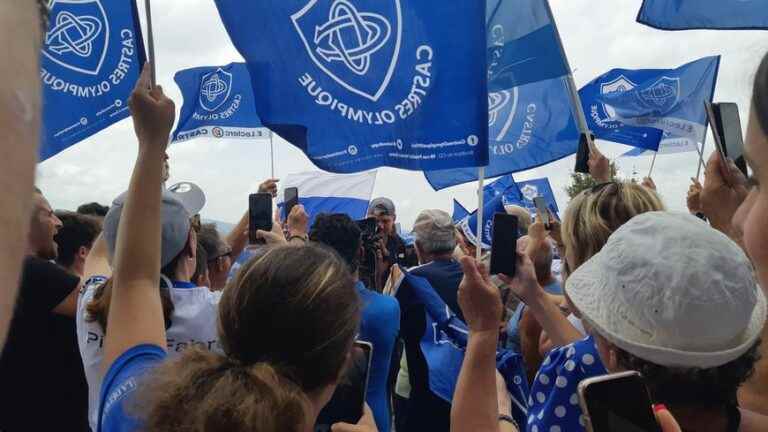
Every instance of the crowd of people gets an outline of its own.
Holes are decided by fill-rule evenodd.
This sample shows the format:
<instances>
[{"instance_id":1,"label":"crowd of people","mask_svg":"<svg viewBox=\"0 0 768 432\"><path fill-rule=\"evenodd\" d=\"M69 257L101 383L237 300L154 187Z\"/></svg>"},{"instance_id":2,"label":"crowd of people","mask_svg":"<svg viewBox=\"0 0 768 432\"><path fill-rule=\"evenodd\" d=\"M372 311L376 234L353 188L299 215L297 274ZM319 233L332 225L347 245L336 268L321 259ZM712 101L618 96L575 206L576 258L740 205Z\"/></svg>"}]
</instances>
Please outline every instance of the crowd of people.
<instances>
[{"instance_id":1,"label":"crowd of people","mask_svg":"<svg viewBox=\"0 0 768 432\"><path fill-rule=\"evenodd\" d=\"M363 415L356 423L333 423L335 432L484 432L509 431L558 432L587 430L589 419L579 403L578 383L621 370L642 372L661 431L768 431L768 359L761 341L768 333L765 287L768 283L768 165L768 54L756 73L745 147L752 178L716 153L709 159L703 184L694 181L685 200L690 214L668 212L651 179L640 184L610 180L609 161L595 149L589 157L590 172L597 185L580 193L568 205L562 221L545 224L520 207L509 206L506 212L519 216L521 236L516 246L516 275L488 275L488 253L464 234L446 212L429 208L419 213L412 231L416 244L408 247L395 231L396 204L386 197L371 201L368 214L378 224L373 238L346 214L320 214L311 226L305 209L299 204L283 219L277 212L272 230L249 233L248 212L229 234L199 220L205 200L188 188L164 187L170 175L166 148L176 112L174 104L144 70L129 101L139 151L127 191L106 206L90 202L73 211L55 210L33 183L40 116L37 52L41 35L40 12L32 1L0 2L0 34L22 42L6 47L12 61L0 62L0 143L5 157L0 158L0 200L5 216L0 227L0 431L312 431L350 366L356 340L373 347ZM429 320L426 306L390 289L405 274L423 279L447 309L470 329L454 394L447 399L433 389L434 375L422 348ZM515 421L508 382L496 367L500 348L521 355L529 390L524 422ZM277 195L278 179L266 179L258 191Z\"/></svg>"}]
</instances>

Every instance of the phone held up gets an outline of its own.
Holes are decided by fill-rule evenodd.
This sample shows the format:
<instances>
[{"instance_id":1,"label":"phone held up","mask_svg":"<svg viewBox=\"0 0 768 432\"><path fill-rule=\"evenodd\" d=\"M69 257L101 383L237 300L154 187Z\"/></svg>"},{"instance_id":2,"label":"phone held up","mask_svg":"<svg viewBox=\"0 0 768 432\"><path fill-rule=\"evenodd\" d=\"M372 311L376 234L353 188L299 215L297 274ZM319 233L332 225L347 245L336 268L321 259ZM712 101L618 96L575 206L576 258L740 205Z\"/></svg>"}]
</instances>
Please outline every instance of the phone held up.
<instances>
[{"instance_id":1,"label":"phone held up","mask_svg":"<svg viewBox=\"0 0 768 432\"><path fill-rule=\"evenodd\" d=\"M321 410L314 428L314 432L325 432L330 431L333 424L341 422L353 424L357 423L363 415L366 394L369 380L373 348L371 344L363 341L355 341L348 365L329 403Z\"/></svg>"},{"instance_id":2,"label":"phone held up","mask_svg":"<svg viewBox=\"0 0 768 432\"><path fill-rule=\"evenodd\" d=\"M591 432L661 432L652 409L652 404L649 393L645 385L642 375L634 371L602 376L584 380L578 385L578 391L581 407L587 418L587 430Z\"/></svg>"},{"instance_id":3,"label":"phone held up","mask_svg":"<svg viewBox=\"0 0 768 432\"><path fill-rule=\"evenodd\" d=\"M517 216L500 213L495 213L493 220L492 246L491 257L490 272L492 275L503 274L510 277L514 277L516 272L517 254L517 242L519 235L519 221Z\"/></svg>"},{"instance_id":4,"label":"phone held up","mask_svg":"<svg viewBox=\"0 0 768 432\"><path fill-rule=\"evenodd\" d=\"M737 104L733 103L719 103L713 104L705 101L705 106L707 115L717 151L720 155L720 159L726 163L720 165L721 169L721 175L726 182L730 184L731 178L727 163L728 159L732 160L743 174L748 177L747 165L744 156L744 144L740 118Z\"/></svg>"},{"instance_id":5,"label":"phone held up","mask_svg":"<svg viewBox=\"0 0 768 432\"><path fill-rule=\"evenodd\" d=\"M284 194L283 207L284 205L284 220L288 221L287 220L292 211L295 206L299 204L299 195L298 188L294 187L290 187L285 189Z\"/></svg>"},{"instance_id":6,"label":"phone held up","mask_svg":"<svg viewBox=\"0 0 768 432\"><path fill-rule=\"evenodd\" d=\"M534 203L536 208L537 214L537 219L542 222L547 230L549 230L551 226L550 215L549 209L547 205L546 200L542 197L534 197Z\"/></svg>"},{"instance_id":7,"label":"phone held up","mask_svg":"<svg viewBox=\"0 0 768 432\"><path fill-rule=\"evenodd\" d=\"M266 231L271 231L273 222L272 219L272 195L268 193L258 193L249 195L249 240L250 244L257 244L256 232L259 230Z\"/></svg>"}]
</instances>

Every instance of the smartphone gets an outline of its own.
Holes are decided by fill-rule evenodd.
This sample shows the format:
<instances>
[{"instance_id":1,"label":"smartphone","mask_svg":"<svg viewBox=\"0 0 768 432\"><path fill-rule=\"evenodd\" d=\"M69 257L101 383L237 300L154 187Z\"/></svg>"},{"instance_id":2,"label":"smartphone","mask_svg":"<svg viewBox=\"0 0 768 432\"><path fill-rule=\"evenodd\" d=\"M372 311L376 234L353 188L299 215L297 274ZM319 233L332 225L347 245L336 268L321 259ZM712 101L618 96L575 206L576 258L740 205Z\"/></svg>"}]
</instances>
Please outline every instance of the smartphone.
<instances>
[{"instance_id":1,"label":"smartphone","mask_svg":"<svg viewBox=\"0 0 768 432\"><path fill-rule=\"evenodd\" d=\"M314 432L323 432L330 431L332 425L339 422L354 424L358 422L362 416L368 387L371 366L373 346L369 343L361 341L356 341L353 346L348 365L329 403L323 408L318 416Z\"/></svg>"},{"instance_id":2,"label":"smartphone","mask_svg":"<svg viewBox=\"0 0 768 432\"><path fill-rule=\"evenodd\" d=\"M284 195L283 206L284 210L285 220L287 220L292 210L295 206L299 204L298 188L294 187L284 189Z\"/></svg>"},{"instance_id":3,"label":"smartphone","mask_svg":"<svg viewBox=\"0 0 768 432\"><path fill-rule=\"evenodd\" d=\"M748 178L747 165L744 156L744 142L738 105L734 103L718 103L719 115L720 130L722 134L721 138L726 156L733 160L736 165L743 174Z\"/></svg>"},{"instance_id":4,"label":"smartphone","mask_svg":"<svg viewBox=\"0 0 768 432\"><path fill-rule=\"evenodd\" d=\"M256 244L257 240L255 236L257 230L268 231L272 231L272 195L268 193L258 193L249 195L249 240L251 244Z\"/></svg>"},{"instance_id":5,"label":"smartphone","mask_svg":"<svg viewBox=\"0 0 768 432\"><path fill-rule=\"evenodd\" d=\"M589 174L590 172L588 161L589 161L591 150L587 139L587 135L582 133L580 137L576 158L576 163L574 171L578 173ZM594 140L594 135L592 135L592 140Z\"/></svg>"},{"instance_id":6,"label":"smartphone","mask_svg":"<svg viewBox=\"0 0 768 432\"><path fill-rule=\"evenodd\" d=\"M708 120L713 136L716 148L720 155L720 158L723 163L720 164L720 172L723 179L727 184L730 184L730 172L727 164L728 156L722 130L721 119L719 114L720 110L717 104L713 104L705 101L705 108Z\"/></svg>"},{"instance_id":7,"label":"smartphone","mask_svg":"<svg viewBox=\"0 0 768 432\"><path fill-rule=\"evenodd\" d=\"M541 220L547 230L551 229L550 228L550 218L549 209L547 205L546 200L542 197L534 197L534 203L537 210L537 219Z\"/></svg>"},{"instance_id":8,"label":"smartphone","mask_svg":"<svg viewBox=\"0 0 768 432\"><path fill-rule=\"evenodd\" d=\"M503 274L510 277L514 277L516 272L517 252L517 242L519 235L519 222L517 216L500 213L495 213L493 220L492 243L490 272L492 275Z\"/></svg>"},{"instance_id":9,"label":"smartphone","mask_svg":"<svg viewBox=\"0 0 768 432\"><path fill-rule=\"evenodd\" d=\"M578 387L578 391L581 407L587 418L587 430L593 432L661 432L653 412L649 393L640 373L632 371L583 380Z\"/></svg>"}]
</instances>

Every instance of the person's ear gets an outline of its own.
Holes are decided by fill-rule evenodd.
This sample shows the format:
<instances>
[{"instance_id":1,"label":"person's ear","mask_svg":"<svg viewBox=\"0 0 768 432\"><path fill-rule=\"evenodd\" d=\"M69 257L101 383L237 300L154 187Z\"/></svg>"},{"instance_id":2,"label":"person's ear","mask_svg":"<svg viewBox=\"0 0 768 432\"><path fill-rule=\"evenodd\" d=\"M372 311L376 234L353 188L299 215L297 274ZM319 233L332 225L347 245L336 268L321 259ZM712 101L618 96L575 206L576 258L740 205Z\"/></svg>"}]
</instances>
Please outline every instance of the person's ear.
<instances>
[{"instance_id":1,"label":"person's ear","mask_svg":"<svg viewBox=\"0 0 768 432\"><path fill-rule=\"evenodd\" d=\"M87 257L90 251L90 248L88 248L85 246L80 246L77 252L78 257L79 257L84 261Z\"/></svg>"},{"instance_id":2,"label":"person's ear","mask_svg":"<svg viewBox=\"0 0 768 432\"><path fill-rule=\"evenodd\" d=\"M196 236L194 230L190 229L188 236L186 247L188 253L188 257L192 259L196 258L197 246L197 241Z\"/></svg>"}]
</instances>

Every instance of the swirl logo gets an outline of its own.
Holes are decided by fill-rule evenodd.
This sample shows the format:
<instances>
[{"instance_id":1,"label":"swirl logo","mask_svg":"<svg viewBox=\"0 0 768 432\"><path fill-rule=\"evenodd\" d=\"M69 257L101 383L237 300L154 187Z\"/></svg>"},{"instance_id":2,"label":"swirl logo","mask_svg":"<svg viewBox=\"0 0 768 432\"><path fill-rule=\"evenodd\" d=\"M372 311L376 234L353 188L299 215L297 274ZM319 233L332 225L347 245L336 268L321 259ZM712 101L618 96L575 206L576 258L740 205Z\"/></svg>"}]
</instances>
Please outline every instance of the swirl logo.
<instances>
[{"instance_id":1,"label":"swirl logo","mask_svg":"<svg viewBox=\"0 0 768 432\"><path fill-rule=\"evenodd\" d=\"M201 107L208 111L214 111L221 107L230 97L233 77L231 73L227 72L220 68L215 71L202 76L200 87L200 103Z\"/></svg>"},{"instance_id":2,"label":"swirl logo","mask_svg":"<svg viewBox=\"0 0 768 432\"><path fill-rule=\"evenodd\" d=\"M43 54L51 60L67 69L91 75L98 75L106 56L109 40L109 21L100 0L54 0L50 6L51 27L45 36Z\"/></svg>"}]
</instances>

